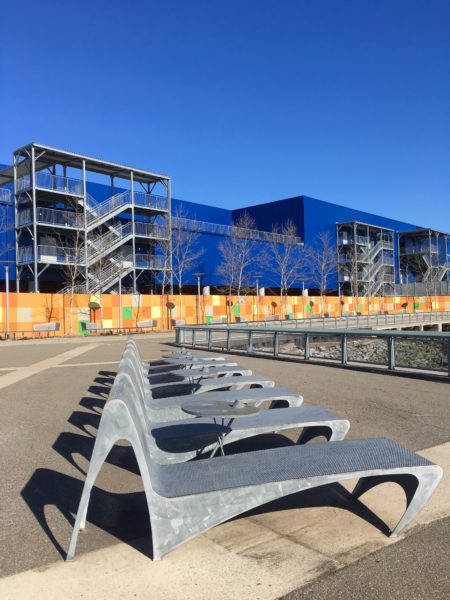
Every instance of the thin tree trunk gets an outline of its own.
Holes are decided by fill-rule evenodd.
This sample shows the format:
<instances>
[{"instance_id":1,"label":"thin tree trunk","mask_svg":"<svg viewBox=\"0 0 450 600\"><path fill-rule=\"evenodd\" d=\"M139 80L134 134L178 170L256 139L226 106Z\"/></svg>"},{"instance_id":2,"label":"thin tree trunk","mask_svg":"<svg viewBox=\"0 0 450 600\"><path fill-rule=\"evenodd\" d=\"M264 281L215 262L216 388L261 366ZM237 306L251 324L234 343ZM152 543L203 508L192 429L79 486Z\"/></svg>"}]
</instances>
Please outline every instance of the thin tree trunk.
<instances>
[{"instance_id":1,"label":"thin tree trunk","mask_svg":"<svg viewBox=\"0 0 450 600\"><path fill-rule=\"evenodd\" d=\"M70 298L69 317L69 336L72 336L73 332L72 322L73 314L73 291Z\"/></svg>"}]
</instances>

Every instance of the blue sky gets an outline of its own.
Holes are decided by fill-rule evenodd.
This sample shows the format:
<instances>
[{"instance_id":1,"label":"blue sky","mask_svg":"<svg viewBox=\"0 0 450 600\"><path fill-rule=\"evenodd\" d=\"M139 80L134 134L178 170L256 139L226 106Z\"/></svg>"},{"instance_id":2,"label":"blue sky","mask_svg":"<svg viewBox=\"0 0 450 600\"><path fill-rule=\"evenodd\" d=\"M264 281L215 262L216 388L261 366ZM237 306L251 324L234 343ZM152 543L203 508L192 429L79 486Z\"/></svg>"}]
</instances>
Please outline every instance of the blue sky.
<instances>
[{"instance_id":1,"label":"blue sky","mask_svg":"<svg viewBox=\"0 0 450 600\"><path fill-rule=\"evenodd\" d=\"M115 0L41 1L25 0L4 5L0 65L0 162L10 162L12 149L33 141L146 168L171 175L175 197L231 208L302 194L412 222L450 231L450 2L446 0L357 0L281 0L175 1Z\"/></svg>"}]
</instances>

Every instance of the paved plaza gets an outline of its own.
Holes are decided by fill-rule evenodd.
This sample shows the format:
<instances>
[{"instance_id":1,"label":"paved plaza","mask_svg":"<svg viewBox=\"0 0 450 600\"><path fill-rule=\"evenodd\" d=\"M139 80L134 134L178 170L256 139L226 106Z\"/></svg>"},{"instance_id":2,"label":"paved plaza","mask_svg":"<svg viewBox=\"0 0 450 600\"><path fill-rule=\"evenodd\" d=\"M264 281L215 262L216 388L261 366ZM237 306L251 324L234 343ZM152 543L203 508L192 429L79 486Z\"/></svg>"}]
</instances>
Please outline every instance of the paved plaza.
<instances>
[{"instance_id":1,"label":"paved plaza","mask_svg":"<svg viewBox=\"0 0 450 600\"><path fill-rule=\"evenodd\" d=\"M381 598L438 599L450 598L450 477L450 389L448 382L256 358L240 356L238 362L304 395L305 404L321 404L351 421L349 439L388 436L443 466L445 475L435 495L419 516L396 541L385 535L401 514L405 504L403 491L392 483L379 486L357 501L350 499L351 482L303 492L278 501L214 528L154 563L151 559L150 526L142 484L132 450L124 443L113 448L92 493L86 532L81 533L74 562L63 563L101 413L126 342L122 337L96 337L79 340L46 340L0 344L0 471L3 477L0 504L0 598L12 599L95 598L233 599L245 596L251 599ZM157 359L173 338L162 333L135 337L143 357Z\"/></svg>"}]
</instances>

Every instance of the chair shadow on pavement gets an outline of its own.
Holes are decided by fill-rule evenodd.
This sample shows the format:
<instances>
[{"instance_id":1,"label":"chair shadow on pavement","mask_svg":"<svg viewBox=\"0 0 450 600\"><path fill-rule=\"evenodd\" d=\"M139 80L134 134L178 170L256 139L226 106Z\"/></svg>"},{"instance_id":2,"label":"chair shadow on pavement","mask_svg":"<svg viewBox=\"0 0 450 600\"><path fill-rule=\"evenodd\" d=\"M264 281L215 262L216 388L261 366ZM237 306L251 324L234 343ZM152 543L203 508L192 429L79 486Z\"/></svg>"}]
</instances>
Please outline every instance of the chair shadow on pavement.
<instances>
[{"instance_id":1,"label":"chair shadow on pavement","mask_svg":"<svg viewBox=\"0 0 450 600\"><path fill-rule=\"evenodd\" d=\"M70 432L62 432L53 445L53 449L57 452L79 471L85 478L87 474L86 470L76 462L75 455L82 456L85 461L89 462L91 457L95 441L96 440L92 437ZM133 451L130 446L126 446L114 445L109 454L105 462L126 470L136 475L140 475L138 465Z\"/></svg>"},{"instance_id":2,"label":"chair shadow on pavement","mask_svg":"<svg viewBox=\"0 0 450 600\"><path fill-rule=\"evenodd\" d=\"M153 556L151 545L151 533L147 506L144 492L122 493L112 493L95 486L92 490L88 513L87 530L94 525L117 539L137 548L149 557ZM42 528L61 556L65 559L69 541L66 528L61 528L64 532L64 539L58 539L57 534L48 521L46 515L46 507L51 506L56 507L72 528L77 510L83 487L84 482L71 476L48 469L37 469L21 492L22 497L27 504ZM99 540L93 540L91 535L89 551L99 547ZM140 538L148 539L143 548ZM82 536L80 536L80 548L83 548ZM101 540L100 547L107 545Z\"/></svg>"},{"instance_id":3,"label":"chair shadow on pavement","mask_svg":"<svg viewBox=\"0 0 450 600\"><path fill-rule=\"evenodd\" d=\"M38 468L20 493L43 530L61 556L65 558L69 542L66 528L61 528L48 520L46 508L50 506L56 507L72 528L87 471L75 460L78 454L86 465L91 457L102 410L109 392L109 384L103 385L105 379L113 380L108 375L115 376L113 372L100 372L94 381L102 380L102 390L95 386L97 396L82 397L79 405L87 410L75 410L67 421L83 433L62 432L51 447L61 456L81 475L81 479L47 468ZM152 558L151 533L147 504L143 491L128 493L117 493L95 486L92 490L87 519L87 529L94 525L118 540L125 542ZM389 527L363 503L356 499L340 484L331 484L306 490L276 500L234 518L237 520L270 512L317 507L330 507L346 510L366 521L385 534L389 534ZM225 446L228 454L283 445L293 445L293 441L283 435L265 434L256 438L244 440ZM128 445L115 444L105 462L135 474L140 474L133 449ZM86 537L86 545L80 540L80 552L112 544L111 540L99 534Z\"/></svg>"}]
</instances>

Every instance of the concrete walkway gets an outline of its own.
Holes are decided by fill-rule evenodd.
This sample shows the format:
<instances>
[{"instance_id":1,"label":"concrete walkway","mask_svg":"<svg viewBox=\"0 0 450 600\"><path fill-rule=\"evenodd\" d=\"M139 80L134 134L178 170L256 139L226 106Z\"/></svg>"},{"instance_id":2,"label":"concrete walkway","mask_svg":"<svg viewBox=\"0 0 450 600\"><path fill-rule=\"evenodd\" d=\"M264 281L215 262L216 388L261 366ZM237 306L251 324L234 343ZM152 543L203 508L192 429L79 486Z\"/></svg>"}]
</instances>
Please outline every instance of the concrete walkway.
<instances>
[{"instance_id":1,"label":"concrete walkway","mask_svg":"<svg viewBox=\"0 0 450 600\"><path fill-rule=\"evenodd\" d=\"M0 580L0 596L11 600L29 598L51 600L99 599L124 598L168 598L176 600L211 599L211 581L214 581L214 596L226 600L246 597L264 600L273 600L326 574L337 571L382 548L386 548L411 535L422 525L432 523L450 515L450 442L427 450L420 453L443 466L446 475L436 494L407 533L396 540L389 540L375 525L381 526L374 515L380 515L385 523L393 525L400 515L404 502L401 491L394 485L386 485L366 494L362 503L349 504L344 488L339 485L327 488L325 494L297 494L297 502L290 500L272 504L270 512L262 512L221 525L173 552L159 562L153 562L147 557L148 540L140 539L136 549L124 543L82 555L69 564L59 561L47 567L22 573ZM89 536L90 525L83 536Z\"/></svg>"},{"instance_id":2,"label":"concrete walkway","mask_svg":"<svg viewBox=\"0 0 450 600\"><path fill-rule=\"evenodd\" d=\"M390 483L371 490L357 502L349 499L350 482L296 494L215 528L166 556L162 561L152 563L148 519L140 478L128 447L116 447L100 475L93 494L86 532L81 536L75 561L67 565L63 561L100 414L124 343L109 339L87 344L58 344L61 353L54 355L52 344L36 347L35 362L29 353L25 357L26 366L19 366L18 357L6 354L8 371L1 378L27 374L0 390L0 467L5 483L0 502L1 598L74 598L160 598L177 599L228 598L275 599L287 594L303 599L302 590L327 598L327 590L334 590L332 598L360 597L336 595L343 585L357 591L365 574L356 566L368 560L366 598L381 597L370 593L371 574L377 574L377 563L369 557L391 555L390 561L400 561L399 568L412 570L410 563L421 559L412 540L429 528L438 533L450 514L450 435L449 386L445 383L401 379L379 374L336 371L314 365L301 365L243 357L241 362L304 394L306 403L320 403L351 419L350 438L387 435L417 451L444 467L444 480L420 517L396 540L387 539L385 532L399 518L405 503L401 489ZM159 356L164 339L148 337L139 342L144 357ZM443 598L448 576L434 582L432 598ZM427 544L416 545L424 556L432 556L435 549L430 535ZM424 573L416 569L416 590Z\"/></svg>"}]
</instances>

